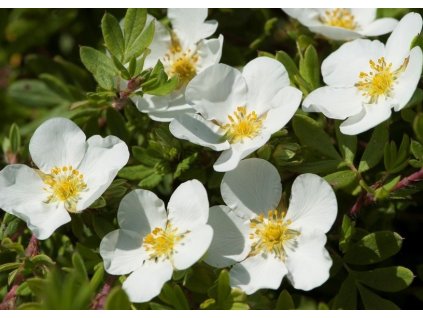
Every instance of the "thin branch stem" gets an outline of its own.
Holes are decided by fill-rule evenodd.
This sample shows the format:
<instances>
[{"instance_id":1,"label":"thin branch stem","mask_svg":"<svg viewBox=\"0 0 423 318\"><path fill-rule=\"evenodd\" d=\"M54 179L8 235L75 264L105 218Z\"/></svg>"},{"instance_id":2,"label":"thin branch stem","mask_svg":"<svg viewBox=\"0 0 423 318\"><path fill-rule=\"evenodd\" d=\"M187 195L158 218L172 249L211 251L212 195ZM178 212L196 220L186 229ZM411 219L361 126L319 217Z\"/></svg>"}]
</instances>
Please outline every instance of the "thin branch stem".
<instances>
[{"instance_id":1,"label":"thin branch stem","mask_svg":"<svg viewBox=\"0 0 423 318\"><path fill-rule=\"evenodd\" d=\"M103 286L101 291L96 295L92 303L91 308L94 309L99 310L104 309L104 307L105 301L113 286L113 285L117 278L117 276L110 275L108 274L105 280L105 282Z\"/></svg>"}]
</instances>

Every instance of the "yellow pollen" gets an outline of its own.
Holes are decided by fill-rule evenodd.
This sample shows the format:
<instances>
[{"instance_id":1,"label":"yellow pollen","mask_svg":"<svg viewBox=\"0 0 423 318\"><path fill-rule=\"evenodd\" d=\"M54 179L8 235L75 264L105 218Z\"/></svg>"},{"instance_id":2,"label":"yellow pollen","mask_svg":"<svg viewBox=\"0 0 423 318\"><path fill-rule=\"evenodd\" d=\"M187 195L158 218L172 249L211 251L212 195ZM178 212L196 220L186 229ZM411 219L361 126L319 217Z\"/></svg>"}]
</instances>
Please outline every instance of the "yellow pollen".
<instances>
[{"instance_id":1,"label":"yellow pollen","mask_svg":"<svg viewBox=\"0 0 423 318\"><path fill-rule=\"evenodd\" d=\"M150 255L150 259L154 260L165 259L171 259L173 255L175 250L175 246L184 236L184 234L178 234L178 229L168 222L165 228L157 227L144 237L143 241L143 245L146 250Z\"/></svg>"},{"instance_id":2,"label":"yellow pollen","mask_svg":"<svg viewBox=\"0 0 423 318\"><path fill-rule=\"evenodd\" d=\"M287 244L292 243L295 238L301 233L288 227L292 222L289 220L285 220L286 213L280 212L276 210L270 210L268 213L267 218L262 214L250 221L250 238L253 242L252 245L251 256L262 253L266 255L271 254L283 261L286 259L286 253L285 249Z\"/></svg>"},{"instance_id":3,"label":"yellow pollen","mask_svg":"<svg viewBox=\"0 0 423 318\"><path fill-rule=\"evenodd\" d=\"M355 21L354 15L352 15L350 10L346 9L336 8L337 9L326 10L324 14L320 19L323 24L330 26L338 27L346 29L352 30L356 29L357 25Z\"/></svg>"},{"instance_id":4,"label":"yellow pollen","mask_svg":"<svg viewBox=\"0 0 423 318\"><path fill-rule=\"evenodd\" d=\"M87 185L84 180L84 176L77 170L70 166L65 166L61 167L56 167L52 168L50 174L41 174L43 182L47 186L43 189L49 193L45 203L52 203L63 202L66 209L70 212L76 212L76 205L80 198L80 193L88 190Z\"/></svg>"},{"instance_id":5,"label":"yellow pollen","mask_svg":"<svg viewBox=\"0 0 423 318\"><path fill-rule=\"evenodd\" d=\"M406 58L401 66L396 70L392 70L392 63L387 63L384 57L380 57L375 63L373 60L369 60L370 72L360 72L358 78L359 76L359 81L354 85L362 92L362 96L369 98L368 104L377 103L379 98L379 97L383 96L387 97L391 97L394 83L402 72L406 69L407 65L408 65L409 57Z\"/></svg>"},{"instance_id":6,"label":"yellow pollen","mask_svg":"<svg viewBox=\"0 0 423 318\"><path fill-rule=\"evenodd\" d=\"M226 137L230 143L235 143L241 141L245 138L252 138L256 137L259 133L262 127L263 122L267 115L263 115L258 117L255 111L248 113L246 107L242 106L243 107L237 107L237 109L232 115L228 115L229 123L220 126L222 129L226 130Z\"/></svg>"}]
</instances>

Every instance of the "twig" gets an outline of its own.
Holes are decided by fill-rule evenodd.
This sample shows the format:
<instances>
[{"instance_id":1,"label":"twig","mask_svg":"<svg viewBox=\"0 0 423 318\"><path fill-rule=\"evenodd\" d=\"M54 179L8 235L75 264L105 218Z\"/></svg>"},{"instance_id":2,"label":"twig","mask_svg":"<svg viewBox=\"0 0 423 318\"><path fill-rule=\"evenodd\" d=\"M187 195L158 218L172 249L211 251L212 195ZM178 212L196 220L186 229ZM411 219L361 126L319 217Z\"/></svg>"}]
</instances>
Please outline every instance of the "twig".
<instances>
[{"instance_id":1,"label":"twig","mask_svg":"<svg viewBox=\"0 0 423 318\"><path fill-rule=\"evenodd\" d=\"M104 304L107 297L109 293L112 288L117 276L110 275L108 274L105 280L105 282L102 289L95 297L91 305L91 308L94 309L99 310L104 309Z\"/></svg>"}]
</instances>

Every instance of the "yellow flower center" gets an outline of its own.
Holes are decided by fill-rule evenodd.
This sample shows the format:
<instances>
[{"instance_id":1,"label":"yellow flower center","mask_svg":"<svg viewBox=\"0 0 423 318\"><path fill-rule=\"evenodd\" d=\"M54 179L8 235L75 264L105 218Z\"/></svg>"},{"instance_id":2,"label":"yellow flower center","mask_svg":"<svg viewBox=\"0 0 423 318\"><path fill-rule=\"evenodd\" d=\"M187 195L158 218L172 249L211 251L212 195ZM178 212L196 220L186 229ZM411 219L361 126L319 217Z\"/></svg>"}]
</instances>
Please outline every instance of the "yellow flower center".
<instances>
[{"instance_id":1,"label":"yellow flower center","mask_svg":"<svg viewBox=\"0 0 423 318\"><path fill-rule=\"evenodd\" d=\"M232 115L228 115L229 122L226 124L220 125L222 129L226 130L226 137L230 143L235 143L241 141L245 138L253 138L257 136L262 128L263 122L267 115L263 115L260 117L258 117L255 111L248 113L246 107L242 106L243 107L237 107L237 109Z\"/></svg>"},{"instance_id":2,"label":"yellow flower center","mask_svg":"<svg viewBox=\"0 0 423 318\"><path fill-rule=\"evenodd\" d=\"M400 74L402 72L406 69L409 60L408 56L403 63L397 70L392 70L392 63L387 63L384 57L381 57L375 62L372 60L369 61L371 71L367 73L368 72L359 72L359 81L354 85L362 92L362 96L368 97L369 99L368 104L377 103L380 96L391 97L393 88L393 84Z\"/></svg>"},{"instance_id":3,"label":"yellow flower center","mask_svg":"<svg viewBox=\"0 0 423 318\"><path fill-rule=\"evenodd\" d=\"M180 240L184 238L184 234L178 234L178 229L168 222L165 228L157 227L144 237L143 241L143 245L146 250L150 255L150 259L157 260L161 258L164 259L170 259L173 255L175 250L175 246Z\"/></svg>"},{"instance_id":4,"label":"yellow flower center","mask_svg":"<svg viewBox=\"0 0 423 318\"><path fill-rule=\"evenodd\" d=\"M251 228L250 238L253 242L252 246L251 255L257 255L261 253L266 254L272 254L284 262L286 255L285 250L287 243L291 241L301 233L288 227L292 222L289 220L285 220L285 213L272 210L268 212L268 216L266 219L263 213L250 221L250 230Z\"/></svg>"},{"instance_id":5,"label":"yellow flower center","mask_svg":"<svg viewBox=\"0 0 423 318\"><path fill-rule=\"evenodd\" d=\"M337 9L326 10L324 14L324 15L321 16L321 20L325 25L343 28L346 29L352 30L356 29L357 25L355 21L354 15L352 15L350 10L346 9L336 8Z\"/></svg>"},{"instance_id":6,"label":"yellow flower center","mask_svg":"<svg viewBox=\"0 0 423 318\"><path fill-rule=\"evenodd\" d=\"M42 174L42 180L47 187L43 189L49 193L46 203L63 202L66 209L70 212L76 212L76 205L80 198L80 193L87 190L87 185L84 180L84 176L77 170L72 168L72 166L65 166L61 167L56 167L51 170L50 174Z\"/></svg>"}]
</instances>

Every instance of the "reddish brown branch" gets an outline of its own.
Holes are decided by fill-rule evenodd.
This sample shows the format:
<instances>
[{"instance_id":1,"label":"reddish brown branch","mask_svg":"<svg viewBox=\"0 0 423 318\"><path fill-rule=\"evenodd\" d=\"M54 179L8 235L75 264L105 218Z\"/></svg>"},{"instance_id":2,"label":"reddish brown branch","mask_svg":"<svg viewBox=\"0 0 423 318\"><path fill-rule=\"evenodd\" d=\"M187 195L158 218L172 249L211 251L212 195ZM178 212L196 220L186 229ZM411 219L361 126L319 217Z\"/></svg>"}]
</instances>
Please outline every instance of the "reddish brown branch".
<instances>
[{"instance_id":1,"label":"reddish brown branch","mask_svg":"<svg viewBox=\"0 0 423 318\"><path fill-rule=\"evenodd\" d=\"M109 293L112 288L117 276L107 275L106 279L101 291L96 295L91 305L91 308L94 309L99 310L104 309L104 307L105 301Z\"/></svg>"}]
</instances>

